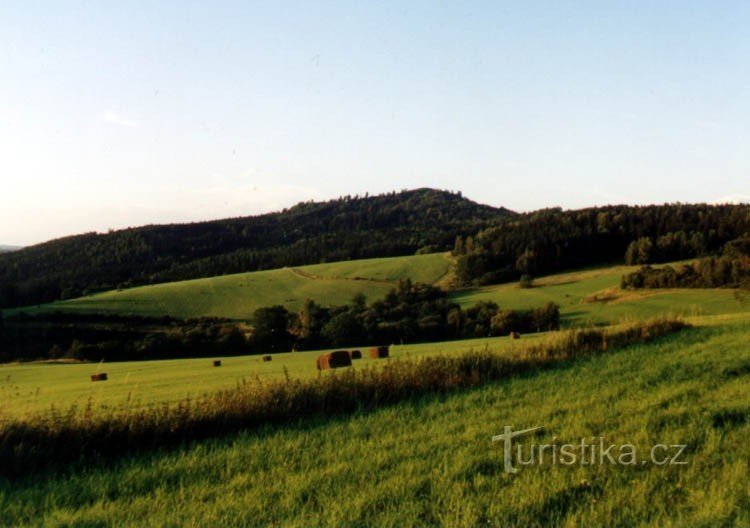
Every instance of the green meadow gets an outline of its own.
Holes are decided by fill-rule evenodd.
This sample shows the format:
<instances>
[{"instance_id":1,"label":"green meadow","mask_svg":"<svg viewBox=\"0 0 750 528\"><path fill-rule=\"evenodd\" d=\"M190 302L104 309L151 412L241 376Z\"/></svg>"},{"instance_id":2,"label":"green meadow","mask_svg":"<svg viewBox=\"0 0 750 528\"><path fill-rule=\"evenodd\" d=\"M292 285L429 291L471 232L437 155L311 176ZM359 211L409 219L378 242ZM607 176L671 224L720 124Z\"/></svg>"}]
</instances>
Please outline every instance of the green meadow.
<instances>
[{"instance_id":1,"label":"green meadow","mask_svg":"<svg viewBox=\"0 0 750 528\"><path fill-rule=\"evenodd\" d=\"M53 409L64 410L74 405L81 409L90 405L102 410L115 408L136 407L173 403L188 398L194 398L217 390L229 388L245 381L288 378L298 379L330 373L318 373L315 358L324 351L306 351L274 354L272 362L263 362L259 355L222 358L222 367L213 367L211 358L99 363L70 363L38 362L7 364L0 366L0 398L5 404L0 411L0 420L12 418L30 418ZM362 347L363 359L354 361L354 368L378 367L390 361L486 349L512 351L544 339L544 333L524 337L519 341L512 341L507 337L486 338L437 343L395 345L390 348L390 360L374 360L367 357L367 347ZM109 380L95 383L90 381L90 375L106 371Z\"/></svg>"},{"instance_id":2,"label":"green meadow","mask_svg":"<svg viewBox=\"0 0 750 528\"><path fill-rule=\"evenodd\" d=\"M340 305L348 303L356 294L364 294L370 302L382 297L401 279L408 278L416 282L447 285L452 276L452 262L449 255L443 253L400 257L358 260L254 272L146 286L100 293L80 298L21 309L29 313L49 312L127 314L154 316L168 315L179 318L210 316L247 320L257 308L280 304L291 310L299 309L308 297L324 305ZM729 289L678 289L622 291L619 286L621 276L636 269L632 266L612 266L553 275L536 279L532 288L523 289L516 283L458 290L450 293L452 299L466 308L480 301L492 301L504 308L517 309L535 308L551 300L560 305L563 326L583 326L609 324L626 319L646 319L665 314L694 317L750 312L750 293Z\"/></svg>"},{"instance_id":3,"label":"green meadow","mask_svg":"<svg viewBox=\"0 0 750 528\"><path fill-rule=\"evenodd\" d=\"M422 396L347 417L301 418L296 422L103 461L81 460L62 471L54 468L16 481L0 480L0 525L15 526L467 526L747 526L750 522L749 465L750 457L750 307L745 294L735 290L685 290L619 291L619 277L630 268L618 266L543 277L527 290L510 284L452 292L453 299L465 306L487 299L507 308L531 308L550 300L559 303L565 326L608 325L665 314L682 314L695 327L650 343L626 347L537 372L447 394ZM90 406L98 412L132 407L170 405L250 381L332 375L315 369L316 351L275 354L269 363L256 356L226 357L217 369L209 358L113 363L19 363L0 366L0 420L34 419L40 415ZM400 259L375 259L360 267L355 263L337 263L137 288L52 305L95 310L92 299L143 295L144 306L160 297L164 304L150 313L167 313L181 306L182 314L240 314L252 288L267 292L265 304L302 299L304 289L321 286L330 299L348 300L356 287L387 289L403 275L439 283L451 270L444 254ZM504 472L500 445L491 441L507 424L519 429L540 426L544 429L519 443L573 443L602 436L608 444L633 444L639 456L637 465L545 464L522 467L515 476ZM487 349L508 355L556 336L552 333L525 335L518 341L505 337L392 346L390 360L356 360L353 368L376 368L408 359ZM685 444L684 465L656 465L646 458L655 444ZM211 283L210 309L190 299ZM90 374L107 371L110 380L92 384ZM349 287L345 294L326 290L329 281ZM125 305L109 301L115 313Z\"/></svg>"},{"instance_id":4,"label":"green meadow","mask_svg":"<svg viewBox=\"0 0 750 528\"><path fill-rule=\"evenodd\" d=\"M693 328L646 345L637 345L566 364L552 370L441 396L427 396L345 418L304 419L293 425L274 426L168 450L132 455L104 463L82 461L61 472L45 473L10 483L0 481L0 525L17 526L435 526L747 526L750 521L748 486L750 403L747 397L750 372L750 328L746 320ZM581 438L603 438L607 445L632 444L638 454L633 464L549 464L523 465L515 475L504 473L501 446L491 441L507 424L517 429L542 426L536 435L517 440L516 445L579 443ZM653 445L686 445L679 465L657 465L649 458Z\"/></svg>"},{"instance_id":5,"label":"green meadow","mask_svg":"<svg viewBox=\"0 0 750 528\"><path fill-rule=\"evenodd\" d=\"M348 303L356 294L363 294L370 301L383 297L401 278L409 278L416 282L436 283L449 274L452 264L448 255L442 253L389 258L367 259L236 274L138 287L94 294L90 296L21 309L29 313L52 311L79 313L131 314L149 316L167 315L179 318L200 317L220 317L247 320L257 308L279 304L292 310L300 308L306 299L313 299L324 305L342 305Z\"/></svg>"},{"instance_id":6,"label":"green meadow","mask_svg":"<svg viewBox=\"0 0 750 528\"><path fill-rule=\"evenodd\" d=\"M750 311L750 293L731 289L668 289L624 291L619 288L620 277L638 268L634 266L614 266L552 275L535 280L532 288L523 289L514 283L462 290L452 294L453 300L466 307L481 301L493 301L503 308L524 309L537 307L550 300L560 305L563 326L582 326L610 324L626 319L646 319L661 315L671 315L687 317L701 317L728 314L740 314Z\"/></svg>"},{"instance_id":7,"label":"green meadow","mask_svg":"<svg viewBox=\"0 0 750 528\"><path fill-rule=\"evenodd\" d=\"M263 362L259 356L224 357L222 367L214 368L209 358L122 362L103 364L37 362L0 365L0 396L6 403L0 411L0 419L27 417L58 408L94 406L100 408L140 407L175 402L257 379L300 378L318 375L314 360L322 351L276 353L271 362ZM734 321L747 321L750 316L750 296L734 290L671 290L619 291L619 277L633 268L624 265L547 276L536 280L533 288L522 289L515 283L453 292L453 299L466 307L480 301L493 301L507 308L532 308L550 300L560 304L564 326L606 325L664 315L683 315L694 324L707 326ZM405 276L418 280L438 281L450 271L450 262L444 254L335 263L237 275L159 285L103 294L49 306L95 310L92 299L122 296L148 295L196 315L196 304L202 299L211 299L214 314L228 314L247 300L249 288L240 284L259 284L269 297L268 304L279 303L278 293L295 281L324 288L328 281L338 281L347 287L346 293L329 291L327 299L341 294L340 302L347 302L356 286L390 288L393 282ZM544 338L544 334L522 336L520 341L512 342L506 336L438 343L392 344L390 353L394 359L458 353L470 350L510 350ZM196 284L213 285L213 295L196 296ZM92 383L89 376L100 371L108 373L109 381ZM366 358L355 362L355 368L382 364ZM113 302L110 306L115 311L124 306ZM165 313L176 314L164 304ZM144 296L144 307L150 303Z\"/></svg>"}]
</instances>

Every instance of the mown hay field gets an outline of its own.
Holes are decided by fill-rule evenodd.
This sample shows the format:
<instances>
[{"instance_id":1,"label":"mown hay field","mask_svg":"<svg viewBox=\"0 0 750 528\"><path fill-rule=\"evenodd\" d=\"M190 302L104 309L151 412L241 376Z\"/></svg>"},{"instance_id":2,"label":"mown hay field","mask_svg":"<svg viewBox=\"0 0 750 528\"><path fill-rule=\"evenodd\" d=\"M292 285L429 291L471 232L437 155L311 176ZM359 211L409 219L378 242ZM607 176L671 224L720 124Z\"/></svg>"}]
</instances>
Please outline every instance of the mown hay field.
<instances>
[{"instance_id":1,"label":"mown hay field","mask_svg":"<svg viewBox=\"0 0 750 528\"><path fill-rule=\"evenodd\" d=\"M430 395L345 418L314 418L166 450L127 456L108 462L80 461L63 472L45 473L10 483L0 481L0 525L32 525L243 526L268 525L301 526L746 526L750 520L750 499L747 486L750 455L750 403L747 398L750 375L750 330L746 321L698 327L642 345L636 345L579 360L548 370L446 395ZM577 443L581 438L604 437L609 444L636 446L639 463L631 465L593 464L523 466L515 476L503 472L502 447L490 440L507 425L519 429L541 426L542 431L517 443ZM640 464L656 444L685 444L684 465Z\"/></svg>"}]
</instances>

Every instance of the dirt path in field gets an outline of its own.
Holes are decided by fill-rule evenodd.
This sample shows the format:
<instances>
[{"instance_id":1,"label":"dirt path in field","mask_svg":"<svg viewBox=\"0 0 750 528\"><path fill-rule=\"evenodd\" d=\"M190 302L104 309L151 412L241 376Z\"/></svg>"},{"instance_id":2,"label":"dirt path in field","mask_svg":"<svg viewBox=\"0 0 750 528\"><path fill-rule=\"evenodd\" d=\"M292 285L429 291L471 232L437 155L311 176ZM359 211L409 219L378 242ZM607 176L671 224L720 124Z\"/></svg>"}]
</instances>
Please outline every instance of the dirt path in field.
<instances>
[{"instance_id":1,"label":"dirt path in field","mask_svg":"<svg viewBox=\"0 0 750 528\"><path fill-rule=\"evenodd\" d=\"M309 273L310 272L303 271L297 268L287 268L289 271L298 276L305 279L316 280L336 280L359 281L371 282L390 285L396 284L396 281L391 281L383 279L379 279L358 277L324 276L321 276Z\"/></svg>"}]
</instances>

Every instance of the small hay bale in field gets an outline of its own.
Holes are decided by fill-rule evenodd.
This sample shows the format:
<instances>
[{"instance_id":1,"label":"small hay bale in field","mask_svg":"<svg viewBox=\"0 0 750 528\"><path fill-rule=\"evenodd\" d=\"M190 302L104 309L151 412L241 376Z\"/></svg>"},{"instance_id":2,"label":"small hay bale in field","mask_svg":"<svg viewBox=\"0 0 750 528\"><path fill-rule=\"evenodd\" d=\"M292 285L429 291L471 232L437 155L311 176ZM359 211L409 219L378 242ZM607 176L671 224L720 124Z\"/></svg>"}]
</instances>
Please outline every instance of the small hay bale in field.
<instances>
[{"instance_id":1,"label":"small hay bale in field","mask_svg":"<svg viewBox=\"0 0 750 528\"><path fill-rule=\"evenodd\" d=\"M318 356L316 362L318 370L324 370L343 367L352 366L350 355L348 351L334 351Z\"/></svg>"},{"instance_id":2,"label":"small hay bale in field","mask_svg":"<svg viewBox=\"0 0 750 528\"><path fill-rule=\"evenodd\" d=\"M222 365L222 361L220 360L214 360L213 362L213 366L216 367L220 367Z\"/></svg>"},{"instance_id":3,"label":"small hay bale in field","mask_svg":"<svg viewBox=\"0 0 750 528\"><path fill-rule=\"evenodd\" d=\"M379 347L374 347L370 349L370 358L374 359L389 358L389 346L381 346Z\"/></svg>"},{"instance_id":4,"label":"small hay bale in field","mask_svg":"<svg viewBox=\"0 0 750 528\"><path fill-rule=\"evenodd\" d=\"M521 336L519 332L513 331L509 333L509 336L510 338L515 340L516 339L520 339Z\"/></svg>"},{"instance_id":5,"label":"small hay bale in field","mask_svg":"<svg viewBox=\"0 0 750 528\"><path fill-rule=\"evenodd\" d=\"M350 352L350 356L352 360L356 359L360 359L362 358L362 354L360 350L353 350L351 351Z\"/></svg>"},{"instance_id":6,"label":"small hay bale in field","mask_svg":"<svg viewBox=\"0 0 750 528\"><path fill-rule=\"evenodd\" d=\"M91 381L94 382L100 381L104 381L108 380L107 373L100 373L92 375L91 376Z\"/></svg>"},{"instance_id":7,"label":"small hay bale in field","mask_svg":"<svg viewBox=\"0 0 750 528\"><path fill-rule=\"evenodd\" d=\"M272 356L270 355L265 355L262 357L262 361L264 362L268 362L272 361Z\"/></svg>"}]
</instances>

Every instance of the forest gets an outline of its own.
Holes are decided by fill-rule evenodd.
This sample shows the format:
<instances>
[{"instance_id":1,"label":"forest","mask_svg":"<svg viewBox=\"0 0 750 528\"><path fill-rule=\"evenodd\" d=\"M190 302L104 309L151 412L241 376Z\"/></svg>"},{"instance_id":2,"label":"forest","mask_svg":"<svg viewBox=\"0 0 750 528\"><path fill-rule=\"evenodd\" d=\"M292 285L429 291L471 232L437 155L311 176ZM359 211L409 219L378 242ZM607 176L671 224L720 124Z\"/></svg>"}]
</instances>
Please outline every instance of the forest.
<instances>
[{"instance_id":1,"label":"forest","mask_svg":"<svg viewBox=\"0 0 750 528\"><path fill-rule=\"evenodd\" d=\"M657 268L649 265L643 266L639 270L622 277L621 284L622 289L656 288L750 288L750 238L743 237L729 242L725 246L721 255L702 258L696 261L676 266L665 265Z\"/></svg>"},{"instance_id":2,"label":"forest","mask_svg":"<svg viewBox=\"0 0 750 528\"><path fill-rule=\"evenodd\" d=\"M468 236L456 237L453 252L457 259L457 274L461 283L467 285L480 285L514 281L525 275L532 277L570 269L620 262L625 258L630 264L643 264L698 257L718 253L725 244L747 233L750 229L750 205L665 204L646 206L609 206L566 211L559 209L549 209L502 220L496 225Z\"/></svg>"}]
</instances>

